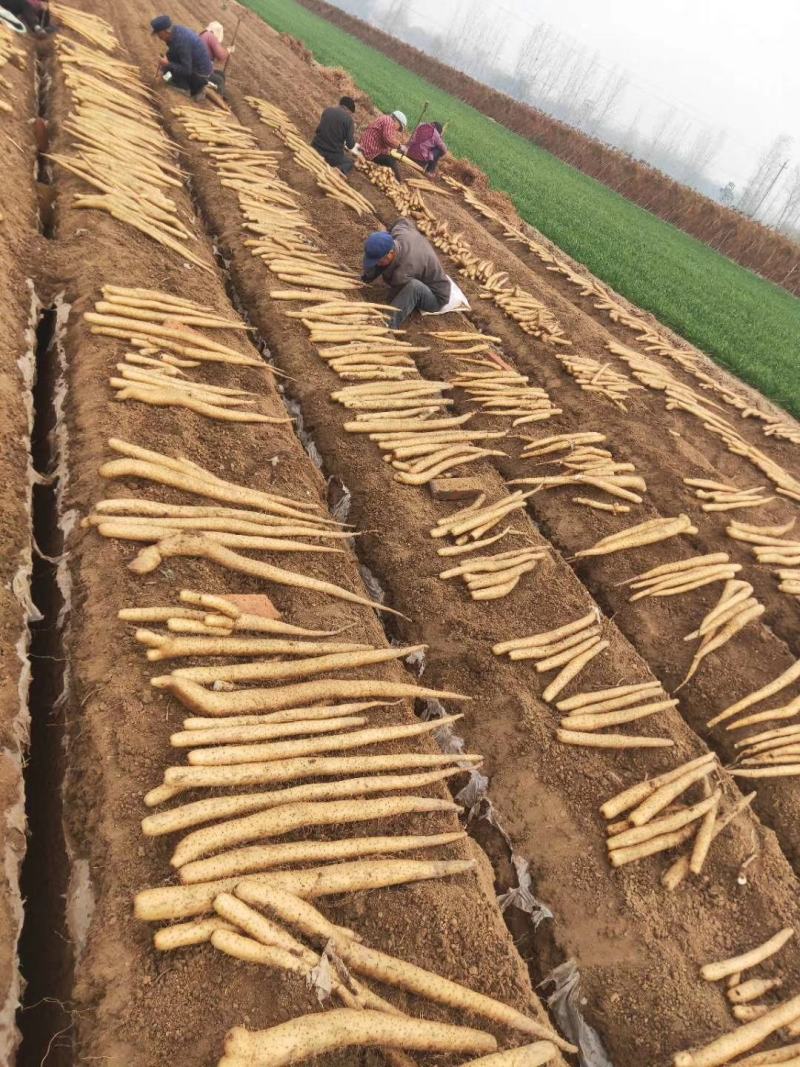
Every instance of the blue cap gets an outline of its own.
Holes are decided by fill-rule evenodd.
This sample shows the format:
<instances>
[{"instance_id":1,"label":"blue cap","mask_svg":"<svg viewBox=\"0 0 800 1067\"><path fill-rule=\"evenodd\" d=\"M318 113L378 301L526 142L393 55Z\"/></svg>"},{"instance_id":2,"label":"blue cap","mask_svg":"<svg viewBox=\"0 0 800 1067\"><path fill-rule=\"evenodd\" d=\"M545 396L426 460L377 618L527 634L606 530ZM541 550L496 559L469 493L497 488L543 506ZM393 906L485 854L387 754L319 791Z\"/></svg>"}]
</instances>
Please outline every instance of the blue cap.
<instances>
[{"instance_id":1,"label":"blue cap","mask_svg":"<svg viewBox=\"0 0 800 1067\"><path fill-rule=\"evenodd\" d=\"M366 240L364 247L364 256L363 267L364 271L373 269L379 261L395 248L395 243L390 233L386 231L379 231L371 234Z\"/></svg>"},{"instance_id":2,"label":"blue cap","mask_svg":"<svg viewBox=\"0 0 800 1067\"><path fill-rule=\"evenodd\" d=\"M169 15L159 15L151 20L151 32L154 34L164 31L170 28L173 23Z\"/></svg>"}]
</instances>

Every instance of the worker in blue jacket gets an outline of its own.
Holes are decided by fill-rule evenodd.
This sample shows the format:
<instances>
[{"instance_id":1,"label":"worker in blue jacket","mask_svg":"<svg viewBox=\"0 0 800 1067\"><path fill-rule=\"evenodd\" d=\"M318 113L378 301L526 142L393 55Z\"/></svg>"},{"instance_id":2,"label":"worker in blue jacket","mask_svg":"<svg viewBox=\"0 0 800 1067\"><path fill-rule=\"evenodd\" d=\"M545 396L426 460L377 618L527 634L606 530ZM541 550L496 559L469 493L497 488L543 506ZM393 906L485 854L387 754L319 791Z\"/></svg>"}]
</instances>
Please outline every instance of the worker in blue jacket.
<instances>
[{"instance_id":1,"label":"worker in blue jacket","mask_svg":"<svg viewBox=\"0 0 800 1067\"><path fill-rule=\"evenodd\" d=\"M202 99L213 68L208 48L197 33L187 27L173 23L169 15L160 15L150 21L152 33L167 44L167 55L160 60L160 70L165 82L180 91L187 92L195 100Z\"/></svg>"}]
</instances>

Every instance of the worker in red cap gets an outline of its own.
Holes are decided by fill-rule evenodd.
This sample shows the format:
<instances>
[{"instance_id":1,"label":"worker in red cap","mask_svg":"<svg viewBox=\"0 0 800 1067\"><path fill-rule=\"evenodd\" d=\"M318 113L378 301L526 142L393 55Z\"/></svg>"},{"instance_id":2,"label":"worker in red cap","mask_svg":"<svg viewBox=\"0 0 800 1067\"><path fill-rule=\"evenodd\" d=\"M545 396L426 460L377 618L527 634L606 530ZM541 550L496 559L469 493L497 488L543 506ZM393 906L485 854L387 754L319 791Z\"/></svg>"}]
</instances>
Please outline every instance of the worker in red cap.
<instances>
[{"instance_id":1,"label":"worker in red cap","mask_svg":"<svg viewBox=\"0 0 800 1067\"><path fill-rule=\"evenodd\" d=\"M172 87L189 94L194 101L203 98L213 67L208 49L197 33L187 27L173 23L169 15L160 15L151 20L151 33L167 44L167 55L160 60L160 71L165 82Z\"/></svg>"},{"instance_id":2,"label":"worker in red cap","mask_svg":"<svg viewBox=\"0 0 800 1067\"><path fill-rule=\"evenodd\" d=\"M379 231L371 234L365 242L362 281L370 282L381 276L391 290L390 303L397 309L390 321L391 328L398 329L414 311L439 312L451 298L451 281L445 273L433 247L424 235L419 232L413 221L401 217L389 231Z\"/></svg>"}]
</instances>

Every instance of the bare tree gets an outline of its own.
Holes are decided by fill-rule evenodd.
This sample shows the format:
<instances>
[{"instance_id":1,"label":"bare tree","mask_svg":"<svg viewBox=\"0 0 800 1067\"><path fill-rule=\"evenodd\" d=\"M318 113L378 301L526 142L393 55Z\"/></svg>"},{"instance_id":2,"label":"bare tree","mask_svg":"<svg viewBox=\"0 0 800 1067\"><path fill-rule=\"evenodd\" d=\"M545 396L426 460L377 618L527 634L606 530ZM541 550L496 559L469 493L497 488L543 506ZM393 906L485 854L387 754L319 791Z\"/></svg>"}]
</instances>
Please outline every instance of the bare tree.
<instances>
[{"instance_id":1,"label":"bare tree","mask_svg":"<svg viewBox=\"0 0 800 1067\"><path fill-rule=\"evenodd\" d=\"M776 229L786 232L793 232L800 223L800 164L796 164L788 177L784 182L781 191L784 198L774 224Z\"/></svg>"},{"instance_id":2,"label":"bare tree","mask_svg":"<svg viewBox=\"0 0 800 1067\"><path fill-rule=\"evenodd\" d=\"M764 152L746 186L738 205L739 211L754 216L763 204L781 171L785 166L791 150L792 138L785 134L780 134Z\"/></svg>"}]
</instances>

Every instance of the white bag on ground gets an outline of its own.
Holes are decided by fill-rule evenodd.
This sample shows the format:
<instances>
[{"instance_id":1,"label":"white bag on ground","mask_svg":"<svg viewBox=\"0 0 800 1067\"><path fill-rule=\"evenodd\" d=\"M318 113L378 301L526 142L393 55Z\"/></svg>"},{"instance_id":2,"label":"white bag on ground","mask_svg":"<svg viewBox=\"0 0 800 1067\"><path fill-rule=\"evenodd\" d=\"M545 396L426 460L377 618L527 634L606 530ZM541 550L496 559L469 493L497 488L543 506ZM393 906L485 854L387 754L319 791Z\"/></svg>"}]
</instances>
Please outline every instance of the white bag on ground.
<instances>
[{"instance_id":1,"label":"white bag on ground","mask_svg":"<svg viewBox=\"0 0 800 1067\"><path fill-rule=\"evenodd\" d=\"M447 276L451 286L450 297L448 301L441 309L431 312L423 311L422 315L441 315L458 310L462 310L466 311L470 310L470 306L464 293L452 279Z\"/></svg>"}]
</instances>

